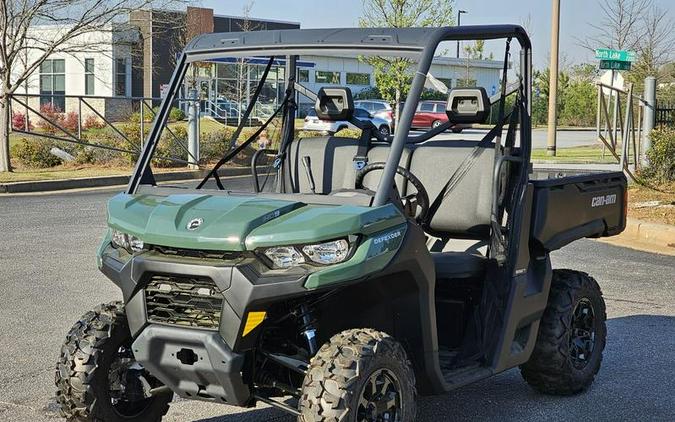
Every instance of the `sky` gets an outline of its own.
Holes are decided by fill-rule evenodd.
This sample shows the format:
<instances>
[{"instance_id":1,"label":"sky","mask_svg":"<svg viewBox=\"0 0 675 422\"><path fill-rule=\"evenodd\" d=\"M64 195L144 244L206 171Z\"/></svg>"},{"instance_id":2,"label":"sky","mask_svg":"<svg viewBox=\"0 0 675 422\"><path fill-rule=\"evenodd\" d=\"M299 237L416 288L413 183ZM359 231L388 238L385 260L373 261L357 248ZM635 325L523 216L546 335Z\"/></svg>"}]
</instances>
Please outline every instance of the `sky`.
<instances>
[{"instance_id":1,"label":"sky","mask_svg":"<svg viewBox=\"0 0 675 422\"><path fill-rule=\"evenodd\" d=\"M551 11L552 0L455 0L455 10L466 10L469 14L462 14L461 24L496 24L500 23L521 24L529 30L533 45L534 65L538 69L548 67L550 47ZM303 28L357 27L364 0L255 0L251 13L252 17L299 22ZM601 12L599 5L600 0L561 0L560 31L560 44L561 60L569 65L584 62L595 62L593 53L578 46L578 42L575 37L583 38L591 33L592 29L588 24L599 21ZM214 9L214 14L231 15L241 15L244 6L249 0L200 0L200 6ZM669 10L671 18L675 19L675 0L653 0L660 8ZM500 53L495 51L495 56L500 58Z\"/></svg>"}]
</instances>

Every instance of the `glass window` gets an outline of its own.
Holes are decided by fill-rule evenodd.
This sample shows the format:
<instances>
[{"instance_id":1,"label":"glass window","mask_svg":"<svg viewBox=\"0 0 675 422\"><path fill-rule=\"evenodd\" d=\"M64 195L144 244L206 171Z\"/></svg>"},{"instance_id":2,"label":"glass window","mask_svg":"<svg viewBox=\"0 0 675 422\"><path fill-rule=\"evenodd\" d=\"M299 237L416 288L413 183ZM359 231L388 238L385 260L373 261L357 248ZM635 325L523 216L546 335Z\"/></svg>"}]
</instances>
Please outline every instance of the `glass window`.
<instances>
[{"instance_id":1,"label":"glass window","mask_svg":"<svg viewBox=\"0 0 675 422\"><path fill-rule=\"evenodd\" d=\"M65 59L47 59L40 66L40 105L51 104L61 112L65 109L65 84Z\"/></svg>"},{"instance_id":2,"label":"glass window","mask_svg":"<svg viewBox=\"0 0 675 422\"><path fill-rule=\"evenodd\" d=\"M115 62L115 96L126 96L127 77L126 64L126 59L122 58L118 58Z\"/></svg>"},{"instance_id":3,"label":"glass window","mask_svg":"<svg viewBox=\"0 0 675 422\"><path fill-rule=\"evenodd\" d=\"M360 85L365 86L370 85L370 74L366 73L346 73L346 83L349 85Z\"/></svg>"},{"instance_id":4,"label":"glass window","mask_svg":"<svg viewBox=\"0 0 675 422\"><path fill-rule=\"evenodd\" d=\"M85 61L85 95L95 95L95 86L94 63L94 58L86 58Z\"/></svg>"},{"instance_id":5,"label":"glass window","mask_svg":"<svg viewBox=\"0 0 675 422\"><path fill-rule=\"evenodd\" d=\"M305 82L309 82L309 70L307 69L299 69L298 72L298 82L301 83Z\"/></svg>"},{"instance_id":6,"label":"glass window","mask_svg":"<svg viewBox=\"0 0 675 422\"><path fill-rule=\"evenodd\" d=\"M434 112L434 103L422 103L420 106L420 111L425 112Z\"/></svg>"},{"instance_id":7,"label":"glass window","mask_svg":"<svg viewBox=\"0 0 675 422\"><path fill-rule=\"evenodd\" d=\"M370 113L366 110L362 108L356 108L354 111L354 113L355 117L362 118L366 118L370 117Z\"/></svg>"},{"instance_id":8,"label":"glass window","mask_svg":"<svg viewBox=\"0 0 675 422\"><path fill-rule=\"evenodd\" d=\"M316 70L315 75L315 83L336 84L340 84L341 72L321 71Z\"/></svg>"}]
</instances>

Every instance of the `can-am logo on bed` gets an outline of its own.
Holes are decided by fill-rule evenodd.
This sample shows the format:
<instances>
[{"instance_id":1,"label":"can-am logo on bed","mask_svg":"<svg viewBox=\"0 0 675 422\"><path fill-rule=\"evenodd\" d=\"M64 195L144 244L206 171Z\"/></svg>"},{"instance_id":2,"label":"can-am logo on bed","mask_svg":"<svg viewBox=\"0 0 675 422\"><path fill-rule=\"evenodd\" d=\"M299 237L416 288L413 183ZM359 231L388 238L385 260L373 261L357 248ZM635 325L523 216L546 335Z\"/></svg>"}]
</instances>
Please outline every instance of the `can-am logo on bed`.
<instances>
[{"instance_id":1,"label":"can-am logo on bed","mask_svg":"<svg viewBox=\"0 0 675 422\"><path fill-rule=\"evenodd\" d=\"M593 197L591 202L591 206L593 207L597 207L609 205L616 204L617 200L617 195L615 194L612 194L608 195Z\"/></svg>"}]
</instances>

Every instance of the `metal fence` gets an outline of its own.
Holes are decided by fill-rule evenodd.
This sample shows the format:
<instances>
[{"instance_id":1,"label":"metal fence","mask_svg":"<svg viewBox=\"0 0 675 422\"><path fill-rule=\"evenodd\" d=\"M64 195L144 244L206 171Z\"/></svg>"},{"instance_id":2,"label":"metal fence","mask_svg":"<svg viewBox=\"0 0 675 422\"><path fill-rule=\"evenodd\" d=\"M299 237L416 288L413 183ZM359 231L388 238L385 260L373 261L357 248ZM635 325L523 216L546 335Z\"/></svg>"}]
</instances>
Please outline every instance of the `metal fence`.
<instances>
[{"instance_id":1,"label":"metal fence","mask_svg":"<svg viewBox=\"0 0 675 422\"><path fill-rule=\"evenodd\" d=\"M9 98L11 120L10 125L11 132L40 137L63 142L135 155L142 150L148 131L156 118L156 108L162 100L161 98L147 97L116 97L69 95L46 95L13 93ZM186 140L181 138L168 125L163 128L185 153L188 160L172 157L160 157L168 160L186 164L199 162L190 152ZM94 136L85 136L89 118L94 120L98 129L105 129L119 140L119 145L104 144ZM131 123L133 120L138 126L137 133L131 133L122 129L124 123ZM186 99L175 99L173 106L185 110ZM54 108L54 104L60 104L64 110Z\"/></svg>"},{"instance_id":2,"label":"metal fence","mask_svg":"<svg viewBox=\"0 0 675 422\"><path fill-rule=\"evenodd\" d=\"M670 103L666 102L661 102L657 100L655 111L655 127L666 127L675 128L675 102Z\"/></svg>"},{"instance_id":3,"label":"metal fence","mask_svg":"<svg viewBox=\"0 0 675 422\"><path fill-rule=\"evenodd\" d=\"M643 108L647 104L642 98L633 94L633 84L629 84L629 89L625 90L599 83L598 85L596 127L596 138L603 143L603 158L606 151L610 152L620 166L631 178L635 179L630 168L636 169L640 166L642 127L644 115Z\"/></svg>"}]
</instances>

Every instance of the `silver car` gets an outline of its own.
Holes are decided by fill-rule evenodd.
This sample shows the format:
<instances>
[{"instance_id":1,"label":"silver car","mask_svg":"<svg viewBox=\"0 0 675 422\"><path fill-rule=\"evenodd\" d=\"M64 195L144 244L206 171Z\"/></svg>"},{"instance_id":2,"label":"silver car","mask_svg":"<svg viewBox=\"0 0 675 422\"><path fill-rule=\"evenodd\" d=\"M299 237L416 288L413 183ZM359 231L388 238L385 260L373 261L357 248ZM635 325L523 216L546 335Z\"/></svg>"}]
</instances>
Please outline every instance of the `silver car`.
<instances>
[{"instance_id":1,"label":"silver car","mask_svg":"<svg viewBox=\"0 0 675 422\"><path fill-rule=\"evenodd\" d=\"M312 109L307 115L304 121L303 130L324 132L332 134L346 128L356 129L356 126L348 121L329 121L319 119L314 109ZM364 121L369 120L376 126L382 135L389 136L391 133L391 127L390 123L387 119L373 115L363 108L355 108L354 115L357 119Z\"/></svg>"},{"instance_id":2,"label":"silver car","mask_svg":"<svg viewBox=\"0 0 675 422\"><path fill-rule=\"evenodd\" d=\"M358 100L354 102L355 107L362 108L366 110L375 116L383 118L389 122L390 127L393 127L393 117L394 111L390 103L385 100L377 99L370 99L366 100Z\"/></svg>"}]
</instances>

